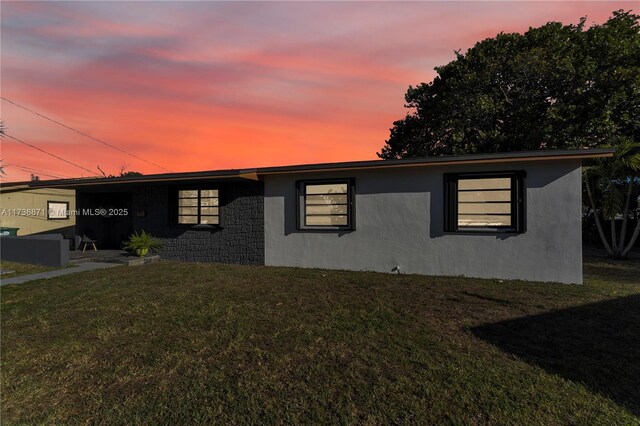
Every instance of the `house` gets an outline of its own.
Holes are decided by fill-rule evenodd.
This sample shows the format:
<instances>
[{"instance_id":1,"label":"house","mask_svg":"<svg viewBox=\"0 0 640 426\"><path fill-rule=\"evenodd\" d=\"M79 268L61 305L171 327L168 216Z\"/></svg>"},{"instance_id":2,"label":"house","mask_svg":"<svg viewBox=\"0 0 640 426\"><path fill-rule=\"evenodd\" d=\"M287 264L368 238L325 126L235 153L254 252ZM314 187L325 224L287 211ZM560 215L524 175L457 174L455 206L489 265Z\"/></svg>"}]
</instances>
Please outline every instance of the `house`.
<instances>
[{"instance_id":1,"label":"house","mask_svg":"<svg viewBox=\"0 0 640 426\"><path fill-rule=\"evenodd\" d=\"M193 261L374 271L578 283L582 282L581 197L581 163L584 159L613 156L613 150L580 150L519 152L393 160L366 161L150 175L118 178L100 178L33 182L28 186L75 189L77 202L76 233L93 236L101 248L119 248L132 231L143 229L161 239L164 244L161 253L164 258Z\"/></svg>"},{"instance_id":2,"label":"house","mask_svg":"<svg viewBox=\"0 0 640 426\"><path fill-rule=\"evenodd\" d=\"M35 188L28 186L33 182L16 182L14 183L1 183L0 188L0 227L5 235L16 231L18 236L48 233L59 233L71 237L75 231L75 216L69 213L75 209L75 190L62 188L49 188L45 186Z\"/></svg>"}]
</instances>

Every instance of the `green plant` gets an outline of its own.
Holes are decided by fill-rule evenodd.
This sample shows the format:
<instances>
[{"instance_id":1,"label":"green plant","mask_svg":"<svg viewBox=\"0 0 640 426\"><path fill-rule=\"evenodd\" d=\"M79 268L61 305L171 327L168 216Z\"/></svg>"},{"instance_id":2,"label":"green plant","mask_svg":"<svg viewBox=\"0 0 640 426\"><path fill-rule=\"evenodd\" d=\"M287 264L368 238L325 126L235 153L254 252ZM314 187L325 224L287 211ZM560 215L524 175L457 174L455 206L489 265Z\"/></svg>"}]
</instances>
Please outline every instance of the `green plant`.
<instances>
[{"instance_id":1,"label":"green plant","mask_svg":"<svg viewBox=\"0 0 640 426\"><path fill-rule=\"evenodd\" d=\"M133 252L137 255L142 257L146 255L149 250L157 250L161 248L162 244L159 240L143 230L142 229L139 235L136 231L130 236L128 241L124 243L124 248Z\"/></svg>"},{"instance_id":2,"label":"green plant","mask_svg":"<svg viewBox=\"0 0 640 426\"><path fill-rule=\"evenodd\" d=\"M593 160L583 167L583 176L589 202L594 214L595 223L602 242L609 255L614 258L621 258L626 256L634 245L640 233L640 220L637 221L629 239L627 241L628 219L632 216L631 203L640 172L640 143L624 138L619 137L614 139L613 147L617 149L614 157ZM602 222L608 220L610 225L610 241L605 234ZM622 224L619 237L617 234L615 222L617 217L622 217Z\"/></svg>"}]
</instances>

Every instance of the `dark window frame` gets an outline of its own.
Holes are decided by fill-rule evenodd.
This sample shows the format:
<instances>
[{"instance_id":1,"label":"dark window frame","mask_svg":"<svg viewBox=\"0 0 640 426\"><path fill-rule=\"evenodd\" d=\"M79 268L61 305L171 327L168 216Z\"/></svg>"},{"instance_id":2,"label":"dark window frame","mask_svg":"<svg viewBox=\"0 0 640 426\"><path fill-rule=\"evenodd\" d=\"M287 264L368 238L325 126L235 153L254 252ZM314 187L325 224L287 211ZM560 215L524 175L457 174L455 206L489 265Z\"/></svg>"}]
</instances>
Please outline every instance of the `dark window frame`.
<instances>
[{"instance_id":1,"label":"dark window frame","mask_svg":"<svg viewBox=\"0 0 640 426\"><path fill-rule=\"evenodd\" d=\"M208 229L213 228L219 228L223 227L223 194L224 192L219 185L185 185L175 187L170 193L172 201L172 208L170 214L170 225L182 228L204 228ZM200 214L201 204L201 190L218 190L218 224L206 224L200 223L201 213ZM180 191L198 191L197 204L197 223L188 224L179 222L180 195ZM181 215L184 216L191 216L189 215Z\"/></svg>"},{"instance_id":2,"label":"dark window frame","mask_svg":"<svg viewBox=\"0 0 640 426\"><path fill-rule=\"evenodd\" d=\"M69 220L70 217L69 212L69 207L70 203L67 201L65 201L47 200L47 220ZM50 206L49 208L50 203L64 204L66 205L65 210L65 217L63 218L55 218L50 216Z\"/></svg>"},{"instance_id":3,"label":"dark window frame","mask_svg":"<svg viewBox=\"0 0 640 426\"><path fill-rule=\"evenodd\" d=\"M328 179L306 179L296 181L296 228L300 231L325 232L349 232L355 230L355 178L330 178ZM306 185L312 185L335 184L343 184L347 183L347 214L347 225L306 225Z\"/></svg>"},{"instance_id":4,"label":"dark window frame","mask_svg":"<svg viewBox=\"0 0 640 426\"><path fill-rule=\"evenodd\" d=\"M448 233L479 233L484 234L509 233L518 234L526 232L526 191L525 184L526 172L522 170L515 171L480 172L468 173L448 173L444 174L444 231ZM507 226L458 226L458 183L460 179L473 179L504 178L506 177L511 178L511 193L510 208L511 225Z\"/></svg>"}]
</instances>

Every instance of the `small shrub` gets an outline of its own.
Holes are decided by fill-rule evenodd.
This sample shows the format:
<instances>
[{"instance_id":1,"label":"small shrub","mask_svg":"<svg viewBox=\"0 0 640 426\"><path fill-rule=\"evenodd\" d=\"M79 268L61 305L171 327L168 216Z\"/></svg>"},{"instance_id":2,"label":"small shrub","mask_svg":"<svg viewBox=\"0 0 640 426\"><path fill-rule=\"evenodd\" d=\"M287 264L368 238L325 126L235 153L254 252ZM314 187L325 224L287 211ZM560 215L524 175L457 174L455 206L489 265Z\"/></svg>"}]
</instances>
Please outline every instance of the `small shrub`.
<instances>
[{"instance_id":1,"label":"small shrub","mask_svg":"<svg viewBox=\"0 0 640 426\"><path fill-rule=\"evenodd\" d=\"M158 250L162 247L162 243L159 240L143 230L142 229L139 235L136 231L130 236L128 241L124 245L124 249L133 252L137 255L141 257L146 255L151 250Z\"/></svg>"}]
</instances>

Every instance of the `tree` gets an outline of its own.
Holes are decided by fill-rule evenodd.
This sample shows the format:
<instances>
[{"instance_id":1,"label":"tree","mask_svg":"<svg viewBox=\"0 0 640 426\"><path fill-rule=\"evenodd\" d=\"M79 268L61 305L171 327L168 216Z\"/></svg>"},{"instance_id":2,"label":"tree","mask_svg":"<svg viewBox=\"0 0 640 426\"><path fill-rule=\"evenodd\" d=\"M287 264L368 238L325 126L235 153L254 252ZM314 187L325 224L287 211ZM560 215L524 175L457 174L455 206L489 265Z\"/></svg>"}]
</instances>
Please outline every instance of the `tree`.
<instances>
[{"instance_id":1,"label":"tree","mask_svg":"<svg viewBox=\"0 0 640 426\"><path fill-rule=\"evenodd\" d=\"M127 164L123 163L120 167L120 171L118 176L111 174L107 175L104 171L100 166L101 165L97 165L97 169L99 170L103 177L107 178L124 177L139 176L143 176L143 174L139 172L133 171L126 171L126 169L130 166Z\"/></svg>"},{"instance_id":2,"label":"tree","mask_svg":"<svg viewBox=\"0 0 640 426\"><path fill-rule=\"evenodd\" d=\"M618 138L615 144L616 151L614 159L596 159L585 166L583 175L588 199L593 212L597 230L603 244L609 255L615 258L620 258L626 256L633 246L640 233L640 220L636 217L637 222L629 239L627 240L627 230L630 216L632 216L631 206L640 177L640 144L625 138ZM600 216L609 221L610 227L610 234L608 239L604 231ZM616 227L616 219L619 215L623 218L619 236ZM601 209L597 208L597 200L601 200Z\"/></svg>"},{"instance_id":3,"label":"tree","mask_svg":"<svg viewBox=\"0 0 640 426\"><path fill-rule=\"evenodd\" d=\"M143 176L143 174L139 172L133 171L127 171L120 174L120 177L128 177L139 176Z\"/></svg>"},{"instance_id":4,"label":"tree","mask_svg":"<svg viewBox=\"0 0 640 426\"><path fill-rule=\"evenodd\" d=\"M437 76L432 82L409 87L405 97L407 107L413 110L404 119L394 122L387 143L378 154L383 159L423 156L528 150L596 147L610 144L613 137L625 137L635 141L640 140L640 16L620 10L615 12L605 24L585 28L586 17L576 25L551 22L539 28L530 28L525 34L503 33L478 43L464 54L459 51L455 52L456 60L436 68Z\"/></svg>"},{"instance_id":5,"label":"tree","mask_svg":"<svg viewBox=\"0 0 640 426\"><path fill-rule=\"evenodd\" d=\"M413 110L403 119L395 122L386 144L378 154L383 159L424 156L550 149L570 149L615 146L617 150L614 160L599 160L585 167L585 186L600 238L611 257L623 257L630 251L640 232L640 220L632 208L640 181L638 147L640 136L640 16L619 9L606 23L585 28L586 17L573 26L552 22L538 28L531 28L524 34L501 34L479 42L464 54L457 50L455 60L436 69L438 75L432 82L409 88L405 96L406 107ZM627 239L630 216L637 221L631 236ZM610 229L608 235L603 227L603 221L609 221ZM616 217L623 221L618 235Z\"/></svg>"},{"instance_id":6,"label":"tree","mask_svg":"<svg viewBox=\"0 0 640 426\"><path fill-rule=\"evenodd\" d=\"M120 167L120 177L125 177L140 176L144 175L142 173L134 171L126 171L126 170L129 166L128 164L124 163L122 163Z\"/></svg>"}]
</instances>

